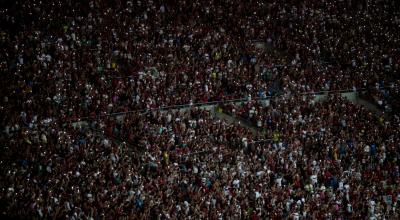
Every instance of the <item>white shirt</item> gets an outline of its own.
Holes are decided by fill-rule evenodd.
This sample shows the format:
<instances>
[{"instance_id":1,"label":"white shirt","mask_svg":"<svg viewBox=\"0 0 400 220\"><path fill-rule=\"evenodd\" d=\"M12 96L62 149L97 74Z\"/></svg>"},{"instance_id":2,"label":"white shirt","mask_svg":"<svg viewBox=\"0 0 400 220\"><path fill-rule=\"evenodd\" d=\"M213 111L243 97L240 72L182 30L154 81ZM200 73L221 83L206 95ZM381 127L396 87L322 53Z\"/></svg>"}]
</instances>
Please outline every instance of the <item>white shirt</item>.
<instances>
[{"instance_id":1,"label":"white shirt","mask_svg":"<svg viewBox=\"0 0 400 220\"><path fill-rule=\"evenodd\" d=\"M281 187L282 183L282 178L280 177L276 179L276 182L279 187Z\"/></svg>"},{"instance_id":2,"label":"white shirt","mask_svg":"<svg viewBox=\"0 0 400 220\"><path fill-rule=\"evenodd\" d=\"M318 182L317 176L315 175L311 175L310 180L311 178L312 184L317 184Z\"/></svg>"}]
</instances>

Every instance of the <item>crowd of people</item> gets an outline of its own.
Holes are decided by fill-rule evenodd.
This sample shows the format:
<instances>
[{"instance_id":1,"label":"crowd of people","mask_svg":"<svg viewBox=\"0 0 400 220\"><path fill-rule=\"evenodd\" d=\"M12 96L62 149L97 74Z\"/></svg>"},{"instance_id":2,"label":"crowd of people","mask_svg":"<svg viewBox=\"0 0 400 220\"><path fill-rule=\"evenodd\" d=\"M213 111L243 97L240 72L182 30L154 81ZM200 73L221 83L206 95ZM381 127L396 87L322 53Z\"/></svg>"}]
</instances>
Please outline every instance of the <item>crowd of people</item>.
<instances>
[{"instance_id":1,"label":"crowd of people","mask_svg":"<svg viewBox=\"0 0 400 220\"><path fill-rule=\"evenodd\" d=\"M213 219L266 218L321 219L355 218L388 219L399 217L399 168L400 154L399 143L400 1L379 0L361 1L326 1L322 0L290 1L187 1L112 1L100 0L80 1L18 0L5 2L1 10L0 99L1 147L0 215L11 217L90 219L116 218L143 219L209 218ZM342 90L361 91L384 112L378 115L335 95L320 103L304 93ZM248 129L238 122L231 123L215 116L213 111L195 107L198 103L221 102L234 99L245 100L242 105L221 104L223 111L248 122L257 129ZM178 105L189 106L181 111L173 108ZM258 100L272 97L270 101Z\"/></svg>"},{"instance_id":2,"label":"crowd of people","mask_svg":"<svg viewBox=\"0 0 400 220\"><path fill-rule=\"evenodd\" d=\"M2 196L8 200L7 207L2 204L8 216L36 216L42 218L93 219L128 217L130 219L178 218L189 217L195 218L216 217L232 207L226 206L227 200L225 193L231 190L232 184L231 178L239 179L239 172L237 177L227 174L239 168L236 159L241 151L242 137L247 137L250 143L254 135L237 124L229 124L222 120L216 120L208 110L192 109L191 111L165 112L153 112L143 115L131 114L117 120L93 121L87 127L80 124L60 129L56 123L45 125L39 125L37 132L24 131L9 137L12 146L7 148L4 156L16 159L12 164L1 164L5 172L4 178L9 180ZM205 213L212 205L213 211Z\"/></svg>"},{"instance_id":3,"label":"crowd of people","mask_svg":"<svg viewBox=\"0 0 400 220\"><path fill-rule=\"evenodd\" d=\"M400 181L398 160L400 135L399 126L400 121L398 117L392 120L386 120L383 114L378 116L360 106L356 105L337 95L331 95L325 101L315 102L312 97L282 97L274 99L267 105L259 101L247 102L239 106L231 104L222 106L225 112L247 121L259 129L262 138L272 139L272 147L280 154L273 157L282 159L281 181L287 184L283 190L296 191L297 187L305 193L317 194L322 189L332 189L324 202L320 203L320 197L306 200L319 208L313 211L319 211L322 204L329 204L321 207L323 213L332 213L335 219L356 210L360 217L366 217L374 219L386 219L395 213L399 213L396 202L400 199ZM294 177L298 177L297 183Z\"/></svg>"},{"instance_id":4,"label":"crowd of people","mask_svg":"<svg viewBox=\"0 0 400 220\"><path fill-rule=\"evenodd\" d=\"M36 101L27 104L32 111L45 115L71 119L92 115L146 108L251 97L263 97L280 92L315 92L323 90L339 90L371 88L377 83L387 86L398 77L400 57L399 32L400 19L396 2L373 1L368 9L357 10L343 2L337 4L321 1L311 1L300 4L287 4L283 1L269 4L253 1L244 3L232 1L211 1L209 7L196 2L180 1L175 4L151 1L143 2L109 3L105 1L92 1L85 3L67 1L51 2L30 0L15 3L13 8L3 11L3 21L11 27L2 32L2 69L9 74L3 76L4 94L9 94L9 100ZM269 51L256 46L253 41L262 41ZM8 85L9 79L16 83Z\"/></svg>"},{"instance_id":5,"label":"crowd of people","mask_svg":"<svg viewBox=\"0 0 400 220\"><path fill-rule=\"evenodd\" d=\"M399 114L400 106L400 81L398 80L396 81L391 82L389 86L385 86L381 84L377 84L375 88L366 91L361 94L363 98L367 99L368 100L375 104L378 108L379 109L383 111L393 115L397 115Z\"/></svg>"}]
</instances>

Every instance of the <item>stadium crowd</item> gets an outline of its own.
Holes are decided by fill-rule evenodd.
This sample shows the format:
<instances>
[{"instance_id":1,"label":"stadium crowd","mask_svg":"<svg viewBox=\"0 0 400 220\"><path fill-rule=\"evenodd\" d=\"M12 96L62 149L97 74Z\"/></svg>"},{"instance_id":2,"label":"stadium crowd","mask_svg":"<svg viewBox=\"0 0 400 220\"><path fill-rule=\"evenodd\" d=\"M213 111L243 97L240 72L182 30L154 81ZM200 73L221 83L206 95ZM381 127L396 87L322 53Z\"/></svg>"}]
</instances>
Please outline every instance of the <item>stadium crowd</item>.
<instances>
[{"instance_id":1,"label":"stadium crowd","mask_svg":"<svg viewBox=\"0 0 400 220\"><path fill-rule=\"evenodd\" d=\"M393 213L389 210L399 198L399 168L398 164L399 123L398 117L391 121L387 121L383 115L376 116L364 108L356 105L337 95L331 95L326 100L319 102L313 101L312 97L281 97L274 100L267 106L260 102L247 102L239 106L231 104L222 107L225 111L252 124L259 129L263 136L272 140L274 148L291 158L295 155L300 155L304 162L298 159L289 159L282 175L282 181L288 181L289 191L297 185L307 192L314 194L321 188L326 189L330 186L331 190L326 202L332 202L333 206L337 205L336 213L345 212L349 210L365 210L359 217L384 218L385 213ZM301 183L296 183L292 178L296 175L300 177ZM322 213L328 213L332 210L327 209ZM274 158L283 158L278 156Z\"/></svg>"},{"instance_id":2,"label":"stadium crowd","mask_svg":"<svg viewBox=\"0 0 400 220\"><path fill-rule=\"evenodd\" d=\"M321 0L293 1L205 1L70 1L27 0L9 2L0 10L2 24L1 37L0 113L1 135L0 215L11 217L90 219L128 218L133 219L167 219L186 218L237 219L241 218L344 219L354 218L395 219L399 217L400 123L399 119L400 11L399 1L376 0L364 1L325 1ZM379 116L334 94L320 103L304 93L335 90L363 91L384 110ZM256 128L257 133L237 123L229 123L215 116L213 112L193 107L197 104L231 99L245 99L244 105L222 104L223 111L250 122ZM161 110L157 108L188 104L189 110ZM273 96L270 102L253 100Z\"/></svg>"}]
</instances>

